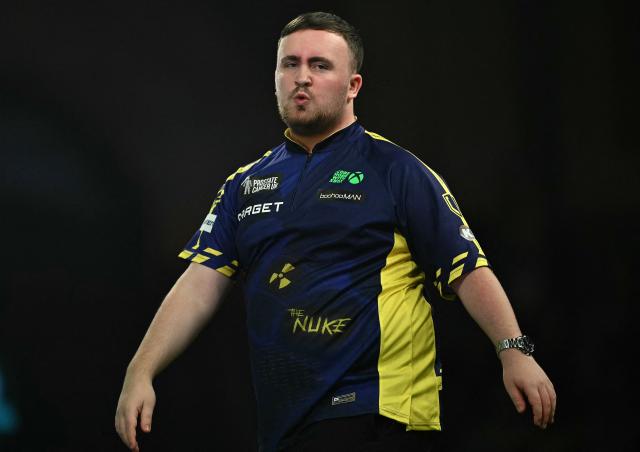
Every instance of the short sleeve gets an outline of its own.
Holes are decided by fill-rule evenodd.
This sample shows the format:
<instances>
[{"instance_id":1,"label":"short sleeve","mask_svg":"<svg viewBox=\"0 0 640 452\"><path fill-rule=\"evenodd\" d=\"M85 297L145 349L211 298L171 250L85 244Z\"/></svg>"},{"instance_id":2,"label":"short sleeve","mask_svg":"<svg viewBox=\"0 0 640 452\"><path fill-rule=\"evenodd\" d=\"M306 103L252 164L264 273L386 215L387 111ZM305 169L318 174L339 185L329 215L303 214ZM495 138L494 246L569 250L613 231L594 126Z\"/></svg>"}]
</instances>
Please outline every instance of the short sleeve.
<instances>
[{"instance_id":1,"label":"short sleeve","mask_svg":"<svg viewBox=\"0 0 640 452\"><path fill-rule=\"evenodd\" d=\"M403 158L392 165L390 171L390 183L400 232L405 236L412 255L440 296L446 299L455 299L455 293L450 286L453 281L476 268L489 265L480 245L462 214L460 207L442 177L409 152Z\"/></svg>"},{"instance_id":2,"label":"short sleeve","mask_svg":"<svg viewBox=\"0 0 640 452\"><path fill-rule=\"evenodd\" d=\"M218 271L228 277L235 279L239 265L235 243L235 238L237 226L234 204L235 197L233 196L231 178L229 178L218 191L216 196L201 226L195 233L179 255L179 257L193 262L205 265Z\"/></svg>"}]
</instances>

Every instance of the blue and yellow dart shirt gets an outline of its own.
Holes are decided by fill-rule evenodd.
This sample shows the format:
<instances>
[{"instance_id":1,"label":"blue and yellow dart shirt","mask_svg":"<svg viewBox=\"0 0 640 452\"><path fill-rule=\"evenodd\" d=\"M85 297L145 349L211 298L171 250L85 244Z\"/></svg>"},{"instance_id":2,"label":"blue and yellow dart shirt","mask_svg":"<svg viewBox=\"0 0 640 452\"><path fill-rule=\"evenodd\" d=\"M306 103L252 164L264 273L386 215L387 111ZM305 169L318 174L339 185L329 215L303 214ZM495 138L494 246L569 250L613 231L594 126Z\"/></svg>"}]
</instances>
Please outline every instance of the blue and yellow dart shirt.
<instances>
[{"instance_id":1,"label":"blue and yellow dart shirt","mask_svg":"<svg viewBox=\"0 0 640 452\"><path fill-rule=\"evenodd\" d=\"M414 155L377 134L369 132L356 122L319 143L310 155L285 132L285 142L265 153L263 157L231 174L220 189L202 225L179 256L214 269L231 278L243 275L252 371L257 400L260 450L271 451L282 445L295 430L317 420L375 412L406 424L409 430L440 430L438 392L441 387L441 371L436 355L435 332L427 293L436 293L445 298L452 298L451 281L476 268L489 264L444 180Z\"/></svg>"}]
</instances>

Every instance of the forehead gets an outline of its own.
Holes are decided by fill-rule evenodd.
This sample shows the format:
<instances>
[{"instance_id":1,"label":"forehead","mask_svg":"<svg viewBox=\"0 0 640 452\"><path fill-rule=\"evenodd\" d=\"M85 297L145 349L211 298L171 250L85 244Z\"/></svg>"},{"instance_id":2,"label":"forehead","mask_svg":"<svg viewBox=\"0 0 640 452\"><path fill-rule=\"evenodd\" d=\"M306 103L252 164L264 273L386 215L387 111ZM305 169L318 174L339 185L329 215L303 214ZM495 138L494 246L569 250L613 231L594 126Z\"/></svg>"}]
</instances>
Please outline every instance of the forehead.
<instances>
[{"instance_id":1,"label":"forehead","mask_svg":"<svg viewBox=\"0 0 640 452\"><path fill-rule=\"evenodd\" d=\"M295 56L304 59L306 58L319 56L338 61L343 60L348 62L350 56L348 46L343 37L335 33L322 30L301 30L288 35L281 39L278 48L278 60L287 56Z\"/></svg>"}]
</instances>

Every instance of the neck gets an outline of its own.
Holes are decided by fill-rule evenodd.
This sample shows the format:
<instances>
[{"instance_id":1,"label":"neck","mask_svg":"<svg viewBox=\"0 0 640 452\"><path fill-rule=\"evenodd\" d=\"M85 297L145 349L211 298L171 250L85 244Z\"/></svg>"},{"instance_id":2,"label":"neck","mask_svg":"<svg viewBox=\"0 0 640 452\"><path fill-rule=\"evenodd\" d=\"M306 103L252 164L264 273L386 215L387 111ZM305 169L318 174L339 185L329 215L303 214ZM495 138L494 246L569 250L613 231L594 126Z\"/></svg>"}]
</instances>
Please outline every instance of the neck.
<instances>
[{"instance_id":1,"label":"neck","mask_svg":"<svg viewBox=\"0 0 640 452\"><path fill-rule=\"evenodd\" d=\"M337 132L352 124L356 119L355 115L351 114L346 117L332 128L324 132L313 135L305 135L305 136L296 134L293 130L289 129L291 138L306 149L307 153L311 154L316 145Z\"/></svg>"}]
</instances>

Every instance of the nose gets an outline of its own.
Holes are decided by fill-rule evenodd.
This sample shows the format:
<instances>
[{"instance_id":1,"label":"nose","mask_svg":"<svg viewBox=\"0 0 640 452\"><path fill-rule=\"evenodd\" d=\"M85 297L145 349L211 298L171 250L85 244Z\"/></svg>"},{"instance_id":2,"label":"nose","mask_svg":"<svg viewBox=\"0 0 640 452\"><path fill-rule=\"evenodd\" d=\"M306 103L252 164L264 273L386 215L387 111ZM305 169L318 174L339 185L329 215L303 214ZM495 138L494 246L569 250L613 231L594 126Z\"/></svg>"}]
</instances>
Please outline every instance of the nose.
<instances>
[{"instance_id":1,"label":"nose","mask_svg":"<svg viewBox=\"0 0 640 452\"><path fill-rule=\"evenodd\" d=\"M303 87L311 85L312 81L311 79L310 72L306 66L307 65L301 65L298 70L296 76L295 84L299 87Z\"/></svg>"}]
</instances>

